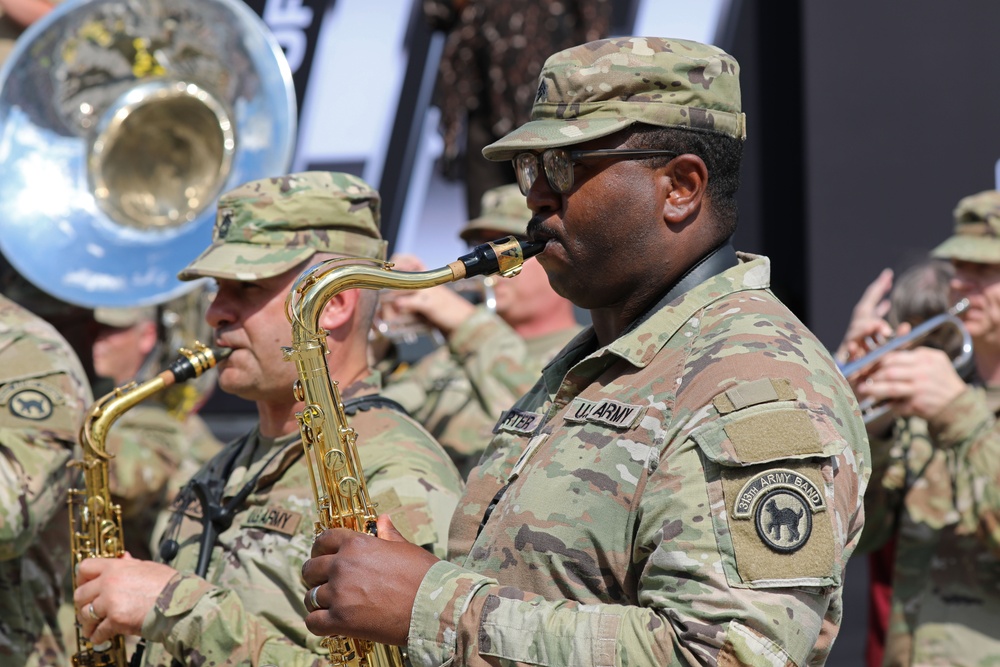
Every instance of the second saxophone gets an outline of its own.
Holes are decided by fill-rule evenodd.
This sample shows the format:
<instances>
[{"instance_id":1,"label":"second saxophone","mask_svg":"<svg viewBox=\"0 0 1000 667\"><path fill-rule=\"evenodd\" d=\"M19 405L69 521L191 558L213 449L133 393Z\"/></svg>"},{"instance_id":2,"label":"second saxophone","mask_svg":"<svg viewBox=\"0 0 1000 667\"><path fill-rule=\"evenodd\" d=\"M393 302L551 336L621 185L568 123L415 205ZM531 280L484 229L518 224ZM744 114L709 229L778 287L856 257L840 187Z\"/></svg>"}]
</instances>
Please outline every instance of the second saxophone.
<instances>
[{"instance_id":1,"label":"second saxophone","mask_svg":"<svg viewBox=\"0 0 1000 667\"><path fill-rule=\"evenodd\" d=\"M392 271L390 263L361 258L334 259L317 265L300 276L286 300L286 315L292 327L292 346L284 349L285 360L295 361L298 377L293 389L296 399L305 403L297 416L319 517L315 525L316 536L328 528L344 528L376 535L377 514L369 496L356 446L357 433L348 425L337 383L331 380L327 359L327 332L320 327L319 321L326 304L339 293L351 289L383 289L406 290L423 289L473 276L499 274L505 277L517 276L524 261L545 249L545 242L520 242L514 236L478 246L469 253L439 269L412 273ZM403 667L402 649L356 638L333 636L324 638L321 643L329 652L333 667Z\"/></svg>"},{"instance_id":2,"label":"second saxophone","mask_svg":"<svg viewBox=\"0 0 1000 667\"><path fill-rule=\"evenodd\" d=\"M96 401L89 409L80 432L80 442L83 452L82 459L69 464L83 469L84 488L70 490L68 498L70 525L73 589L77 587L76 566L86 558L120 558L125 554L120 506L112 500L109 485L109 463L114 456L106 452L106 439L111 426L128 410L171 385L198 377L231 353L229 349L217 350L195 342L193 350L181 348L179 357L166 369L151 379L141 383L130 383L115 389ZM94 646L77 627L77 651L72 657L72 667L125 667L127 662L124 638L118 634L105 645Z\"/></svg>"}]
</instances>

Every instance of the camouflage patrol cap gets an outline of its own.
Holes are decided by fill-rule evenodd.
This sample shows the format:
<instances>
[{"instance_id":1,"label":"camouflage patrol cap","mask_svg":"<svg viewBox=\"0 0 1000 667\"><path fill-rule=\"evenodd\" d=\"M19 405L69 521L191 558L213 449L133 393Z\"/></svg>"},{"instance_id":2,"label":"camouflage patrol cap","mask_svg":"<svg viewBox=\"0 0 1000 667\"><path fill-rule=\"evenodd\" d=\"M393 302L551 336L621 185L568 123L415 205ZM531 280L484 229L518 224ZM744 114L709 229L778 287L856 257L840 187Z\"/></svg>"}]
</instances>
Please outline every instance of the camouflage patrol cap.
<instances>
[{"instance_id":1,"label":"camouflage patrol cap","mask_svg":"<svg viewBox=\"0 0 1000 667\"><path fill-rule=\"evenodd\" d=\"M686 40L644 37L625 37L596 41L573 47L550 56L543 66L529 122L483 149L483 155L489 160L507 160L520 152L572 145L607 136L638 123L662 127L679 127L711 131L745 139L745 117L742 112L737 62L733 57L716 47Z\"/></svg>"},{"instance_id":2,"label":"camouflage patrol cap","mask_svg":"<svg viewBox=\"0 0 1000 667\"><path fill-rule=\"evenodd\" d=\"M385 257L386 245L379 232L380 195L360 178L345 173L329 172L304 172L276 178L270 178L249 182L225 193L219 200L212 245L177 275L182 281L208 277L236 280L254 280L276 276L297 266L318 252L381 259Z\"/></svg>"},{"instance_id":3,"label":"camouflage patrol cap","mask_svg":"<svg viewBox=\"0 0 1000 667\"><path fill-rule=\"evenodd\" d=\"M526 197L521 193L518 184L511 184L493 188L485 192L481 201L481 215L468 223L461 231L459 235L465 241L469 241L477 231L484 230L494 231L521 236L525 235L528 222L532 215L532 211L527 207Z\"/></svg>"},{"instance_id":4,"label":"camouflage patrol cap","mask_svg":"<svg viewBox=\"0 0 1000 667\"><path fill-rule=\"evenodd\" d=\"M961 199L954 211L955 227L954 234L933 250L931 256L939 258L990 264L1000 263L1000 191L988 190Z\"/></svg>"},{"instance_id":5,"label":"camouflage patrol cap","mask_svg":"<svg viewBox=\"0 0 1000 667\"><path fill-rule=\"evenodd\" d=\"M120 328L128 328L145 321L156 321L156 307L148 307L118 308L102 307L94 308L93 317L96 322L109 327Z\"/></svg>"}]
</instances>

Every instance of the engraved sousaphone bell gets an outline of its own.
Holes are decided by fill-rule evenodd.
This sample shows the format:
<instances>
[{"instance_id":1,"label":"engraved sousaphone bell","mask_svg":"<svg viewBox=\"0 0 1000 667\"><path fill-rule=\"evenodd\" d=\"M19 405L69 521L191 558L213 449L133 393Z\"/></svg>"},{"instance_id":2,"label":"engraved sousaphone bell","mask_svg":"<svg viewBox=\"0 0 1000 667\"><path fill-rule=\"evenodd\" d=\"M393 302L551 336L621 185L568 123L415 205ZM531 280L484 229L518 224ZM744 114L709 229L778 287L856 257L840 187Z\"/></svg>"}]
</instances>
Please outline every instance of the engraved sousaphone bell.
<instances>
[{"instance_id":1,"label":"engraved sousaphone bell","mask_svg":"<svg viewBox=\"0 0 1000 667\"><path fill-rule=\"evenodd\" d=\"M85 307L126 307L156 304L186 293L193 285L177 281L176 273L210 244L216 199L223 192L247 181L287 173L293 153L296 131L295 97L289 68L281 49L262 20L240 0L69 0L24 32L0 73L0 249L15 269L44 291L64 301Z\"/></svg>"}]
</instances>

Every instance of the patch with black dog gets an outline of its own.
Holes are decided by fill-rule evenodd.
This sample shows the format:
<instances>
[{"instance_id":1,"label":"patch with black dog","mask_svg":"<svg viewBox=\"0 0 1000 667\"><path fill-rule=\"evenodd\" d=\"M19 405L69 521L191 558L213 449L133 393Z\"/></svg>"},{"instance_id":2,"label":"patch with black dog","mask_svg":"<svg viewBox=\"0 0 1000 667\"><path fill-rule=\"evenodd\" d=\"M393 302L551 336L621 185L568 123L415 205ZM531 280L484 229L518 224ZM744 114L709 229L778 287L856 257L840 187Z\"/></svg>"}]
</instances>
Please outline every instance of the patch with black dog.
<instances>
[{"instance_id":1,"label":"patch with black dog","mask_svg":"<svg viewBox=\"0 0 1000 667\"><path fill-rule=\"evenodd\" d=\"M722 479L737 567L743 581L748 583L802 578L807 579L830 577L834 554L832 530L825 497L823 474L816 462L800 461L783 461L780 467L756 466L749 468L723 470Z\"/></svg>"}]
</instances>

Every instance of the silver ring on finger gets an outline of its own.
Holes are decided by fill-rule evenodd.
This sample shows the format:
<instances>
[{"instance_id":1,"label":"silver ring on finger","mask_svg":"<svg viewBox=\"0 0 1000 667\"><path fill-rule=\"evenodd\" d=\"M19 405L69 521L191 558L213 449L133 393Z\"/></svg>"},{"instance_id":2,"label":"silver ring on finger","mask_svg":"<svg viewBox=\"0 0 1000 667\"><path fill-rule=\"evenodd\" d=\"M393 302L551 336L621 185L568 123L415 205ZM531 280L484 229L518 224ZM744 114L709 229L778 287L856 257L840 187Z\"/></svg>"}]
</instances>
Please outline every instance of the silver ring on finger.
<instances>
[{"instance_id":1,"label":"silver ring on finger","mask_svg":"<svg viewBox=\"0 0 1000 667\"><path fill-rule=\"evenodd\" d=\"M307 602L308 611L311 612L317 611L324 608L319 604L317 597L319 586L311 588L308 595Z\"/></svg>"},{"instance_id":2,"label":"silver ring on finger","mask_svg":"<svg viewBox=\"0 0 1000 667\"><path fill-rule=\"evenodd\" d=\"M103 619L96 612L93 603L90 603L87 608L87 612L89 617L94 621L100 622Z\"/></svg>"}]
</instances>

